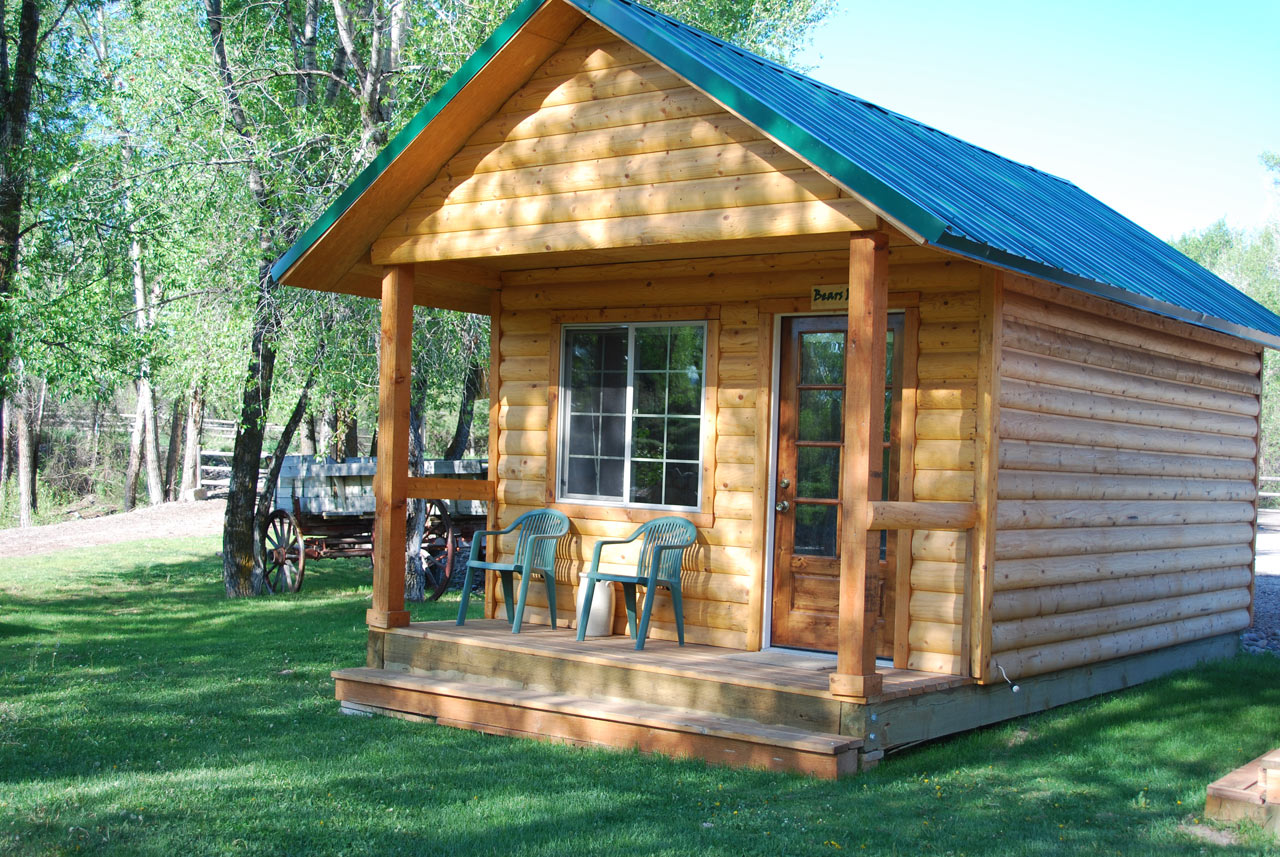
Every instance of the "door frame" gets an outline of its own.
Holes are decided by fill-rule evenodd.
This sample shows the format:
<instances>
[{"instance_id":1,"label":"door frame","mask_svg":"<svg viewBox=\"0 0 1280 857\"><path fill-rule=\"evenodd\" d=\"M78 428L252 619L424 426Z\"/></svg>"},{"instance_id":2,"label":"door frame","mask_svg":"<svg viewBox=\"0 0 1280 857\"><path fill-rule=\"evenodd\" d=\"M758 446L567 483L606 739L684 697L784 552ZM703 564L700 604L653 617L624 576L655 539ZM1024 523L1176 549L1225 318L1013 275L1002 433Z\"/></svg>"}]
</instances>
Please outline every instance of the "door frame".
<instances>
[{"instance_id":1,"label":"door frame","mask_svg":"<svg viewBox=\"0 0 1280 857\"><path fill-rule=\"evenodd\" d=\"M782 326L785 318L834 316L847 315L847 310L826 311L797 311L772 313L771 325L770 390L768 485L765 513L764 532L762 623L761 650L804 651L785 647L774 647L772 639L773 593L775 570L775 521L774 506L777 500L778 464L778 434L780 417ZM919 321L914 308L918 306L919 292L890 294L888 312L904 314L904 334L917 335ZM903 358L903 377L898 380L901 388L910 378L910 387L915 388L915 361L917 357L917 344L899 344ZM909 629L894 616L886 621L896 621L895 642L901 634L904 641ZM915 421L914 394L910 408L904 404L901 419ZM900 462L910 478L914 473L913 462ZM905 546L909 556L909 538L904 545L901 541L897 546L899 555ZM901 614L907 605L898 604L895 611ZM816 657L829 656L820 652L807 652ZM907 432L914 438L914 425ZM900 558L899 575L903 572ZM914 440L908 446L914 450Z\"/></svg>"}]
</instances>

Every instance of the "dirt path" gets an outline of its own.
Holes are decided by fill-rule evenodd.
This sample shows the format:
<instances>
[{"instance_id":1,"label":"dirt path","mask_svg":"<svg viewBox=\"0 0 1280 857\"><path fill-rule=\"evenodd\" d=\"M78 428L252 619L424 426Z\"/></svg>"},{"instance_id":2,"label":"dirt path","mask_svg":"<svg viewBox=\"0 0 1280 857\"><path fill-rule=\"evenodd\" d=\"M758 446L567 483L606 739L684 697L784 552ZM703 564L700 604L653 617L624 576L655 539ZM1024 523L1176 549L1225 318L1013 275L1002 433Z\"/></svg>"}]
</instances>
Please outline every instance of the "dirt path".
<instances>
[{"instance_id":1,"label":"dirt path","mask_svg":"<svg viewBox=\"0 0 1280 857\"><path fill-rule=\"evenodd\" d=\"M107 515L86 520L75 520L25 529L0 529L0 558L44 554L72 548L89 547L149 539L216 535L222 531L225 500L209 500L191 503L172 503L138 509L128 513Z\"/></svg>"}]
</instances>

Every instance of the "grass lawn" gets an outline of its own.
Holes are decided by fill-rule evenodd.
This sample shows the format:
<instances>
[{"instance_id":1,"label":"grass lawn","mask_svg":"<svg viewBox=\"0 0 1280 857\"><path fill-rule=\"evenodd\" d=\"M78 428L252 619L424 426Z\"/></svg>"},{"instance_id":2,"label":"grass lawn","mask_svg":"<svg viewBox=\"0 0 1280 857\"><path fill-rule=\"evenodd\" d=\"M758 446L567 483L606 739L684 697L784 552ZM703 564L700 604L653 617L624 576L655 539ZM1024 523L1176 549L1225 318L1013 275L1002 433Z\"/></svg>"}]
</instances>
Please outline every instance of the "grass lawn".
<instances>
[{"instance_id":1,"label":"grass lawn","mask_svg":"<svg viewBox=\"0 0 1280 857\"><path fill-rule=\"evenodd\" d=\"M1222 846L1195 837L1208 781L1280 744L1280 657L1241 657L1224 664L895 755L869 774L830 784L794 776L707 767L704 763L569 748L381 718L342 717L333 698L329 669L362 664L368 566L354 561L313 564L302 595L231 602L222 598L216 539L141 543L0 562L0 854L595 855L818 855L839 851L908 855L1181 854L1280 854L1254 831L1235 829L1237 844ZM417 620L447 618L457 601L413 608Z\"/></svg>"}]
</instances>

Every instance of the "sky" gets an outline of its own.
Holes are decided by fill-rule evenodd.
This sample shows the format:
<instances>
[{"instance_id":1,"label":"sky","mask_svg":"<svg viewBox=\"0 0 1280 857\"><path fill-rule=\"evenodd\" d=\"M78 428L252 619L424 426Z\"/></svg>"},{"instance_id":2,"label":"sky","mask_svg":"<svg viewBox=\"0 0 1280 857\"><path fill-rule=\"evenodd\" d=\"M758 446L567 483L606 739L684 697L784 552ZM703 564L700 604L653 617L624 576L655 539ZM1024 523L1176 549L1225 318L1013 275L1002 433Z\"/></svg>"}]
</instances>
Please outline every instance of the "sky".
<instances>
[{"instance_id":1,"label":"sky","mask_svg":"<svg viewBox=\"0 0 1280 857\"><path fill-rule=\"evenodd\" d=\"M1164 240L1202 229L1223 218L1235 228L1255 229L1280 217L1280 194L1259 159L1263 151L1280 152L1280 0L1220 0L1216 3L1138 0L949 0L876 1L837 0L837 10L818 27L813 43L795 59L814 78L995 152L1071 181Z\"/></svg>"}]
</instances>

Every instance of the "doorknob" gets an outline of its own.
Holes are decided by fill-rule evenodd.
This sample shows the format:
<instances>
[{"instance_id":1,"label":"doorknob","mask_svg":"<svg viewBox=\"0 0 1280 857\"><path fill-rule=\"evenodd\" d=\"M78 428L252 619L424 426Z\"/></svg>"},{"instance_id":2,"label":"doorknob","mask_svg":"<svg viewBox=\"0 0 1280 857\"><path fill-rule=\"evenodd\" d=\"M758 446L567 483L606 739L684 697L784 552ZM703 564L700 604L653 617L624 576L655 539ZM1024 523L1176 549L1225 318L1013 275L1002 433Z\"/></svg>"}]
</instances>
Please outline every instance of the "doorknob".
<instances>
[{"instance_id":1,"label":"doorknob","mask_svg":"<svg viewBox=\"0 0 1280 857\"><path fill-rule=\"evenodd\" d=\"M775 506L776 511L781 512L787 512L790 508L790 502L786 500L782 500L777 502Z\"/></svg>"},{"instance_id":2,"label":"doorknob","mask_svg":"<svg viewBox=\"0 0 1280 857\"><path fill-rule=\"evenodd\" d=\"M784 490L790 487L790 479L782 478L779 483L779 487Z\"/></svg>"}]
</instances>

